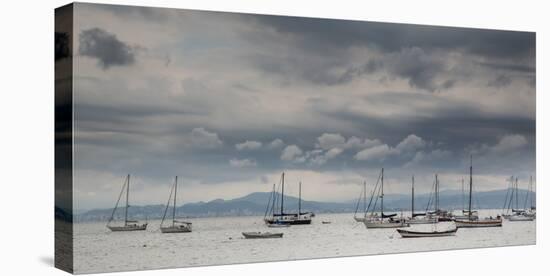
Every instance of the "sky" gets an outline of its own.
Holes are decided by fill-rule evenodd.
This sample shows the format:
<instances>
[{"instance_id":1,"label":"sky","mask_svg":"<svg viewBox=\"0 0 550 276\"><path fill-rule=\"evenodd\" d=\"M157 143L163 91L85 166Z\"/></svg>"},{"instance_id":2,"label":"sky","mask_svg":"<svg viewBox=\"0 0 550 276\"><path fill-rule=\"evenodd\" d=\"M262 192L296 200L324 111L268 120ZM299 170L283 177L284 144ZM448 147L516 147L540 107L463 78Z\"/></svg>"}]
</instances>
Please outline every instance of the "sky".
<instances>
[{"instance_id":1,"label":"sky","mask_svg":"<svg viewBox=\"0 0 550 276\"><path fill-rule=\"evenodd\" d=\"M461 178L468 178L470 154L473 158L475 191L507 188L506 178L518 175L520 188L526 188L529 175L535 175L535 82L535 33L368 22L88 4L77 3L75 7L74 36L74 197L76 210L112 207L128 173L132 175L131 204L162 204L167 200L174 176L178 175L180 203L235 198L254 192L268 191L279 181L281 172L286 171L285 192L297 196L299 180L303 183L302 194L305 200L346 201L357 199L364 180L372 190L381 168L385 169L385 193L409 193L411 176L415 175L417 193L430 192L435 173L439 175L442 190L461 189Z\"/></svg>"}]
</instances>

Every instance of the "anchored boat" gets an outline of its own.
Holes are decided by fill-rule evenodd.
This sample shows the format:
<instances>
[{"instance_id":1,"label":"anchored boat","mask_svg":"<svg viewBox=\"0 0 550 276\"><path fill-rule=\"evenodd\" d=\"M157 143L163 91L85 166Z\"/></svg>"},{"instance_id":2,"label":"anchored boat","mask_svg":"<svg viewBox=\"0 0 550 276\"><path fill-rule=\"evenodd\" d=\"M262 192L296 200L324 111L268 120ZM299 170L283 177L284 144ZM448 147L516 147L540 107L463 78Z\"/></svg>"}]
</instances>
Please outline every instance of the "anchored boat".
<instances>
[{"instance_id":1,"label":"anchored boat","mask_svg":"<svg viewBox=\"0 0 550 276\"><path fill-rule=\"evenodd\" d=\"M192 223L190 222L176 220L176 207L177 187L178 183L176 175L174 184L171 190L161 223L160 227L161 233L185 233L192 232ZM170 202L172 198L173 193L173 202L172 223L168 226L164 226L164 222L166 217Z\"/></svg>"},{"instance_id":2,"label":"anchored boat","mask_svg":"<svg viewBox=\"0 0 550 276\"><path fill-rule=\"evenodd\" d=\"M411 217L405 221L410 224L431 224L436 223L438 222L438 218L434 216L426 216L426 213L415 213L414 196L414 176L412 176L411 207Z\"/></svg>"},{"instance_id":3,"label":"anchored boat","mask_svg":"<svg viewBox=\"0 0 550 276\"><path fill-rule=\"evenodd\" d=\"M471 157L470 170L469 196L468 213L468 218L463 220L455 220L456 228L468 228L491 227L502 227L502 219L499 215L497 218L491 218L493 217L482 219L473 219L472 214L473 214L472 207L472 200L473 178L473 172L472 159Z\"/></svg>"},{"instance_id":4,"label":"anchored boat","mask_svg":"<svg viewBox=\"0 0 550 276\"><path fill-rule=\"evenodd\" d=\"M374 228L392 228L407 227L410 225L403 219L393 219L397 214L384 214L384 205L383 207L384 192L383 188L384 184L384 168L382 168L374 190L375 191L378 190L377 196L373 206L373 210L370 216L365 215L364 223L367 229ZM374 211L378 198L380 199L380 215L375 214ZM367 212L371 205L373 198L372 196L365 212ZM374 197L374 191L373 195Z\"/></svg>"},{"instance_id":5,"label":"anchored boat","mask_svg":"<svg viewBox=\"0 0 550 276\"><path fill-rule=\"evenodd\" d=\"M363 214L367 208L367 196L366 191L367 193L366 185L366 181L363 182L363 187L362 192L358 199L354 215L354 220L357 222L363 222L365 221L365 217L364 216L362 217L357 216L357 215L361 201L363 204Z\"/></svg>"},{"instance_id":6,"label":"anchored boat","mask_svg":"<svg viewBox=\"0 0 550 276\"><path fill-rule=\"evenodd\" d=\"M410 238L431 237L438 237L453 236L457 233L457 228L452 229L443 231L413 231L402 229L397 229L397 232L404 238Z\"/></svg>"},{"instance_id":7,"label":"anchored boat","mask_svg":"<svg viewBox=\"0 0 550 276\"><path fill-rule=\"evenodd\" d=\"M129 220L128 217L129 202L130 180L130 175L128 174L126 178L114 208L113 209L112 214L107 224L107 228L114 232L125 231L139 231L146 230L147 222L142 224L135 220ZM126 189L126 200L124 220L124 224L121 226L115 226L111 225L112 221L114 220L114 216L121 198Z\"/></svg>"},{"instance_id":8,"label":"anchored boat","mask_svg":"<svg viewBox=\"0 0 550 276\"><path fill-rule=\"evenodd\" d=\"M243 232L242 235L247 239L257 239L276 238L281 238L283 237L283 233L279 233L263 232Z\"/></svg>"},{"instance_id":9,"label":"anchored boat","mask_svg":"<svg viewBox=\"0 0 550 276\"><path fill-rule=\"evenodd\" d=\"M280 207L280 212L278 213L275 212L276 204L276 191L273 192L272 200L271 209L269 207L270 203L268 201L268 207L264 218L264 222L269 226L276 225L276 226L288 224L289 225L296 225L311 224L313 213L309 212L302 212L301 207L301 182L299 182L299 194L298 209L298 213L284 213L284 197L285 173L283 172L281 176L281 186ZM269 217L267 215L270 209L271 213Z\"/></svg>"}]
</instances>

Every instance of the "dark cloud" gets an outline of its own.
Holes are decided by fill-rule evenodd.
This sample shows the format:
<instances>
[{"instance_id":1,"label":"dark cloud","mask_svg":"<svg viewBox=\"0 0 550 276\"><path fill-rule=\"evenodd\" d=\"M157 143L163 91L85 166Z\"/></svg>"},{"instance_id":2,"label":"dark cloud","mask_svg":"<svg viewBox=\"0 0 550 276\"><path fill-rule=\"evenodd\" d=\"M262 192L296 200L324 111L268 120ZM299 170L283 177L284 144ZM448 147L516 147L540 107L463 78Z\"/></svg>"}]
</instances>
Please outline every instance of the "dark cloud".
<instances>
[{"instance_id":1,"label":"dark cloud","mask_svg":"<svg viewBox=\"0 0 550 276\"><path fill-rule=\"evenodd\" d=\"M83 30L80 34L79 39L80 45L79 50L79 54L85 56L96 58L98 59L98 63L103 69L107 69L112 66L119 66L130 65L135 62L135 53L134 49L118 39L117 36L102 29L98 28L91 28L93 29Z\"/></svg>"},{"instance_id":2,"label":"dark cloud","mask_svg":"<svg viewBox=\"0 0 550 276\"><path fill-rule=\"evenodd\" d=\"M490 87L500 88L505 87L511 84L512 82L512 80L510 76L504 75L498 75L496 78L488 81L487 85Z\"/></svg>"},{"instance_id":3,"label":"dark cloud","mask_svg":"<svg viewBox=\"0 0 550 276\"><path fill-rule=\"evenodd\" d=\"M509 64L503 63L501 63L479 62L481 63L478 63L483 66L485 66L489 68L499 70L514 71L526 73L534 73L536 68L532 65Z\"/></svg>"},{"instance_id":4,"label":"dark cloud","mask_svg":"<svg viewBox=\"0 0 550 276\"><path fill-rule=\"evenodd\" d=\"M491 57L529 57L533 56L535 48L535 33L481 29L445 27L421 25L342 20L277 16L264 16L260 15L253 17L267 28L272 28L280 32L295 35L297 40L306 48L311 50L328 51L340 51L355 46L364 46L373 47L385 52L395 52L408 47L420 47L426 50L459 50L473 54Z\"/></svg>"}]
</instances>

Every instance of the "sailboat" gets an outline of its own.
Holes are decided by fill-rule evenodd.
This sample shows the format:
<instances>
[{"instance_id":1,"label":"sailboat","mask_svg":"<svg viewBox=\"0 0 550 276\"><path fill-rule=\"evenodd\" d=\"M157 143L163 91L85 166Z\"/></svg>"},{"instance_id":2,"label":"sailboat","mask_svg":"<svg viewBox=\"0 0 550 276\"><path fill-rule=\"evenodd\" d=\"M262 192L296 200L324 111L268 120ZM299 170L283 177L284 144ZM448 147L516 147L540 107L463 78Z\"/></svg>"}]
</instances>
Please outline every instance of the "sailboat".
<instances>
[{"instance_id":1,"label":"sailboat","mask_svg":"<svg viewBox=\"0 0 550 276\"><path fill-rule=\"evenodd\" d=\"M410 225L403 219L393 219L397 214L390 214L388 215L384 214L384 205L383 207L384 192L383 188L384 184L384 167L381 170L380 176L378 179L380 182L380 186L378 186L379 182L376 183L375 190L379 187L377 196L371 215L367 216L368 209L370 208L370 203L365 212L365 219L363 222L368 229L373 228L390 228L407 227ZM374 210L376 206L376 202L379 197L380 201L380 215L375 214ZM373 199L371 196L371 203ZM373 194L374 197L374 191Z\"/></svg>"},{"instance_id":2,"label":"sailboat","mask_svg":"<svg viewBox=\"0 0 550 276\"><path fill-rule=\"evenodd\" d=\"M307 224L311 224L313 213L309 212L302 212L301 207L301 182L299 182L299 194L298 209L298 213L284 213L284 197L285 173L283 172L281 176L281 186L280 207L280 212L278 213L275 212L275 205L273 205L272 212L270 217L265 217L264 222L268 225L279 224L300 225Z\"/></svg>"},{"instance_id":3,"label":"sailboat","mask_svg":"<svg viewBox=\"0 0 550 276\"><path fill-rule=\"evenodd\" d=\"M287 222L279 221L275 221L272 223L267 223L268 213L273 218L273 214L276 207L277 194L275 186L275 184L273 184L273 189L267 205L266 210L264 216L264 221L268 227L273 228L285 228L290 226L291 225Z\"/></svg>"},{"instance_id":4,"label":"sailboat","mask_svg":"<svg viewBox=\"0 0 550 276\"><path fill-rule=\"evenodd\" d=\"M192 231L192 223L190 222L176 220L175 214L176 212L176 206L177 188L178 184L177 177L176 175L175 181L170 193L163 216L160 226L161 233L187 233ZM164 226L164 222L166 218L167 213L172 197L173 192L173 203L172 222L169 226Z\"/></svg>"},{"instance_id":5,"label":"sailboat","mask_svg":"<svg viewBox=\"0 0 550 276\"><path fill-rule=\"evenodd\" d=\"M438 174L435 174L433 197L434 211L429 212L427 211L432 203L432 196L430 196L430 197L426 211L428 215L428 217L436 217L439 223L440 222L448 221L452 221L454 220L451 213L445 210L440 209L439 204L440 201L439 196L439 181Z\"/></svg>"},{"instance_id":6,"label":"sailboat","mask_svg":"<svg viewBox=\"0 0 550 276\"><path fill-rule=\"evenodd\" d=\"M455 215L454 218L456 220L465 220L469 218L473 220L477 220L479 218L478 216L478 212L475 210L474 209L470 215L468 211L469 210L465 210L465 203L464 184L464 178L462 178L462 213L459 215Z\"/></svg>"},{"instance_id":7,"label":"sailboat","mask_svg":"<svg viewBox=\"0 0 550 276\"><path fill-rule=\"evenodd\" d=\"M510 222L527 221L532 221L534 220L534 216L530 215L528 215L527 206L527 200L531 191L530 192L531 187L529 186L528 191L526 194L524 203L524 207L523 209L519 209L518 202L518 184L517 179L516 177L515 189L516 209L512 209L513 213L513 215L509 216L508 219ZM532 178L531 180L530 178L530 185L531 185Z\"/></svg>"},{"instance_id":8,"label":"sailboat","mask_svg":"<svg viewBox=\"0 0 550 276\"><path fill-rule=\"evenodd\" d=\"M112 212L112 214L107 224L107 228L114 232L125 231L135 231L146 230L148 222L141 224L135 220L129 220L128 217L129 202L130 180L130 175L128 174L125 180L124 184L122 188L115 206ZM112 221L114 220L114 216L121 198L126 189L126 203L125 208L124 225L120 226L115 226L111 225Z\"/></svg>"},{"instance_id":9,"label":"sailboat","mask_svg":"<svg viewBox=\"0 0 550 276\"><path fill-rule=\"evenodd\" d=\"M502 227L502 219L499 215L497 218L492 218L478 219L476 220L472 218L472 200L473 178L473 174L472 157L470 156L470 172L469 195L469 199L468 210L469 218L464 220L455 220L456 228L468 228L491 227Z\"/></svg>"},{"instance_id":10,"label":"sailboat","mask_svg":"<svg viewBox=\"0 0 550 276\"><path fill-rule=\"evenodd\" d=\"M430 224L437 223L438 221L438 217L434 216L426 216L426 213L415 213L414 196L414 174L412 177L411 199L411 216L406 222L410 224Z\"/></svg>"},{"instance_id":11,"label":"sailboat","mask_svg":"<svg viewBox=\"0 0 550 276\"><path fill-rule=\"evenodd\" d=\"M361 194L357 202L357 203L354 215L354 220L357 222L364 222L365 218L364 216L362 217L357 216L358 210L361 202L363 202L363 213L366 209L367 207L366 203L367 199L366 191L367 193L366 185L366 181L364 181L363 184L363 189Z\"/></svg>"}]
</instances>

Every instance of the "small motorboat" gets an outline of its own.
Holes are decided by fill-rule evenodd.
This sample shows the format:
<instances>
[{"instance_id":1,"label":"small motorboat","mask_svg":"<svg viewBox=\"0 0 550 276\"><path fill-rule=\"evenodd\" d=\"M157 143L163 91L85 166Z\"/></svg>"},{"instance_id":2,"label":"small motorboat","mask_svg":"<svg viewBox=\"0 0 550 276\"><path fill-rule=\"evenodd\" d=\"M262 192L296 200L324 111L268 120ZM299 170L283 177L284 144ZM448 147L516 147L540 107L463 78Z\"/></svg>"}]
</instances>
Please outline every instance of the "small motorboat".
<instances>
[{"instance_id":1,"label":"small motorboat","mask_svg":"<svg viewBox=\"0 0 550 276\"><path fill-rule=\"evenodd\" d=\"M442 231L414 231L402 229L397 229L397 231L402 237L403 238L410 238L431 237L439 237L450 236L454 236L457 231L458 228Z\"/></svg>"},{"instance_id":2,"label":"small motorboat","mask_svg":"<svg viewBox=\"0 0 550 276\"><path fill-rule=\"evenodd\" d=\"M247 239L256 239L275 238L281 238L283 237L283 233L279 233L263 232L243 232L242 235Z\"/></svg>"},{"instance_id":3,"label":"small motorboat","mask_svg":"<svg viewBox=\"0 0 550 276\"><path fill-rule=\"evenodd\" d=\"M331 224L331 221L322 221L322 224Z\"/></svg>"}]
</instances>

